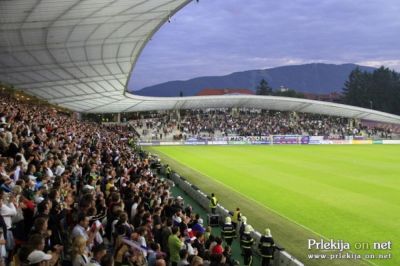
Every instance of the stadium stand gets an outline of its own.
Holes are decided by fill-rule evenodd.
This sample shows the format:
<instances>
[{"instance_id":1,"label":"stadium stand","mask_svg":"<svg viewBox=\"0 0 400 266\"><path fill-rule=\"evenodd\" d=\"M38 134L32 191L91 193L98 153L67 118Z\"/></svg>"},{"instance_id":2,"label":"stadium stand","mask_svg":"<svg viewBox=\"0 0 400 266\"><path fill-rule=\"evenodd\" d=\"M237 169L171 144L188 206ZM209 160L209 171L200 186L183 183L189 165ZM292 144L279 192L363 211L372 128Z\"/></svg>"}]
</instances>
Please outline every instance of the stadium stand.
<instances>
[{"instance_id":1,"label":"stadium stand","mask_svg":"<svg viewBox=\"0 0 400 266\"><path fill-rule=\"evenodd\" d=\"M211 140L225 140L237 137L242 137L280 135L292 135L296 134L314 136L322 136L326 139L343 139L348 136L365 137L375 139L390 139L399 132L398 127L388 124L381 123L377 124L366 123L347 118L313 114L290 112L269 111L257 109L210 109L206 110L186 110L178 115L174 112L152 113L145 117L131 121L138 129L141 134L141 139L163 139L167 140L178 139L199 138Z\"/></svg>"},{"instance_id":2,"label":"stadium stand","mask_svg":"<svg viewBox=\"0 0 400 266\"><path fill-rule=\"evenodd\" d=\"M186 246L189 253L187 260L194 265L195 261L202 260L214 265L233 265L234 261L227 258L231 255L226 253L215 255L206 248L213 244L211 240L205 241L202 231L194 234L191 228L206 218L181 205L182 196L173 197L171 191L171 182L160 178L150 168L157 169L157 160L141 151L135 150L133 135L127 127L99 125L95 123L77 121L71 114L57 112L54 107L23 102L7 94L1 92L0 111L1 127L0 138L0 223L3 231L0 240L1 254L1 262L7 265L30 265L45 261L53 265L112 265L114 259L116 265L164 265L169 261L176 261L173 245ZM170 232L178 232L172 241Z\"/></svg>"}]
</instances>

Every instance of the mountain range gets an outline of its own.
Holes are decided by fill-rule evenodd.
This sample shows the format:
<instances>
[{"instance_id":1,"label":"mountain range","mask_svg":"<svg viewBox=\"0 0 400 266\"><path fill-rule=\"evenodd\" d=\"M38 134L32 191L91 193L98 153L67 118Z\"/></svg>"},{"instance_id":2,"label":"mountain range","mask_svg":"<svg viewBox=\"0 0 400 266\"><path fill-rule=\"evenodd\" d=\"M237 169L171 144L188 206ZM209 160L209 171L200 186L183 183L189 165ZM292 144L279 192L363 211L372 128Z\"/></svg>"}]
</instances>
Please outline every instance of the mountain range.
<instances>
[{"instance_id":1,"label":"mountain range","mask_svg":"<svg viewBox=\"0 0 400 266\"><path fill-rule=\"evenodd\" d=\"M163 83L147 87L137 91L131 92L137 95L167 97L179 96L181 91L185 97L195 95L204 88L222 89L229 88L245 88L255 91L261 79L265 79L274 90L282 86L301 92L320 94L327 94L333 92L340 92L344 86L344 84L352 70L358 67L363 71L372 72L376 68L351 64L341 64L341 65L317 63L310 64L283 66L274 68L258 70L252 70L237 72L222 76L211 76L199 77L183 81L177 80Z\"/></svg>"}]
</instances>

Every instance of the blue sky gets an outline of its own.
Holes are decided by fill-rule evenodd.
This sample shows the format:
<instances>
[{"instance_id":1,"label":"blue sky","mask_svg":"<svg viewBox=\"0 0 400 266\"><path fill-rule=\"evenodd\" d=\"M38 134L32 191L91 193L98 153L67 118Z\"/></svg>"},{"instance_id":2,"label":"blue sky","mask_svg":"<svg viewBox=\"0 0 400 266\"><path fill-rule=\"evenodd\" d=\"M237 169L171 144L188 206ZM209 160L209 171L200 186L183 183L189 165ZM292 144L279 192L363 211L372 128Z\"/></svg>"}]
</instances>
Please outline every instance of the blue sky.
<instances>
[{"instance_id":1,"label":"blue sky","mask_svg":"<svg viewBox=\"0 0 400 266\"><path fill-rule=\"evenodd\" d=\"M400 0L281 0L277 1L267 0L200 0L191 2L171 18L171 23L166 23L153 37L141 54L131 77L129 88L136 90L148 86L172 80L184 80L200 76L224 75L234 72L253 69L263 69L279 66L318 62L339 64L344 63L354 63L371 66L384 65L400 72Z\"/></svg>"}]
</instances>

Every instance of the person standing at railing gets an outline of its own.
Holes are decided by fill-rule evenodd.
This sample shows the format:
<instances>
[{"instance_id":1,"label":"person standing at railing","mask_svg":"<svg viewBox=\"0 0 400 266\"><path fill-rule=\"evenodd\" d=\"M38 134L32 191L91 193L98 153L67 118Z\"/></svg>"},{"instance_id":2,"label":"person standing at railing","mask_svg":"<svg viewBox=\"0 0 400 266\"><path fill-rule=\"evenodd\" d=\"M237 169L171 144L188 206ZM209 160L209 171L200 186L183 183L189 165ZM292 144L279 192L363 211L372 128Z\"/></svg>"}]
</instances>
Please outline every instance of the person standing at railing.
<instances>
[{"instance_id":1,"label":"person standing at railing","mask_svg":"<svg viewBox=\"0 0 400 266\"><path fill-rule=\"evenodd\" d=\"M214 194L213 192L211 195L210 203L209 206L211 210L211 213L214 214L216 213L216 209L218 202L218 200Z\"/></svg>"},{"instance_id":2,"label":"person standing at railing","mask_svg":"<svg viewBox=\"0 0 400 266\"><path fill-rule=\"evenodd\" d=\"M235 227L233 225L230 217L226 217L225 219L225 223L222 227L222 229L221 231L223 239L224 239L228 246L231 246L232 244L233 239L236 235Z\"/></svg>"},{"instance_id":3,"label":"person standing at railing","mask_svg":"<svg viewBox=\"0 0 400 266\"><path fill-rule=\"evenodd\" d=\"M242 249L242 253L244 260L244 265L246 266L250 266L252 263L253 258L252 255L253 255L252 250L252 246L254 242L254 240L251 235L251 233L253 230L253 229L250 225L246 225L244 232L240 239L240 244Z\"/></svg>"},{"instance_id":4,"label":"person standing at railing","mask_svg":"<svg viewBox=\"0 0 400 266\"><path fill-rule=\"evenodd\" d=\"M271 234L270 229L266 228L268 229L265 229L265 233L260 239L258 247L260 253L262 258L262 266L267 266L270 264L270 260L272 260L275 247L274 241Z\"/></svg>"},{"instance_id":5,"label":"person standing at railing","mask_svg":"<svg viewBox=\"0 0 400 266\"><path fill-rule=\"evenodd\" d=\"M235 230L238 230L238 224L240 223L241 219L241 215L240 208L235 208L237 209L233 212L232 219L231 218L232 226L233 224Z\"/></svg>"}]
</instances>

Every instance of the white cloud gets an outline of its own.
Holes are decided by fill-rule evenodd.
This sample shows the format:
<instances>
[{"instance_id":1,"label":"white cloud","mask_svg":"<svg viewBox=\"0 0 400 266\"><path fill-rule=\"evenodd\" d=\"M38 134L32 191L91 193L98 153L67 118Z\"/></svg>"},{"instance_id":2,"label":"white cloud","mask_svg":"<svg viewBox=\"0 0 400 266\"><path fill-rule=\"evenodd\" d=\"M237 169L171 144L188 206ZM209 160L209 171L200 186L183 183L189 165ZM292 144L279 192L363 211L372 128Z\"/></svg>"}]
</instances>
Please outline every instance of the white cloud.
<instances>
[{"instance_id":1,"label":"white cloud","mask_svg":"<svg viewBox=\"0 0 400 266\"><path fill-rule=\"evenodd\" d=\"M400 71L400 60L369 60L365 61L361 61L356 63L360 65L375 67L378 68L382 66L384 66L388 68L396 71Z\"/></svg>"}]
</instances>

